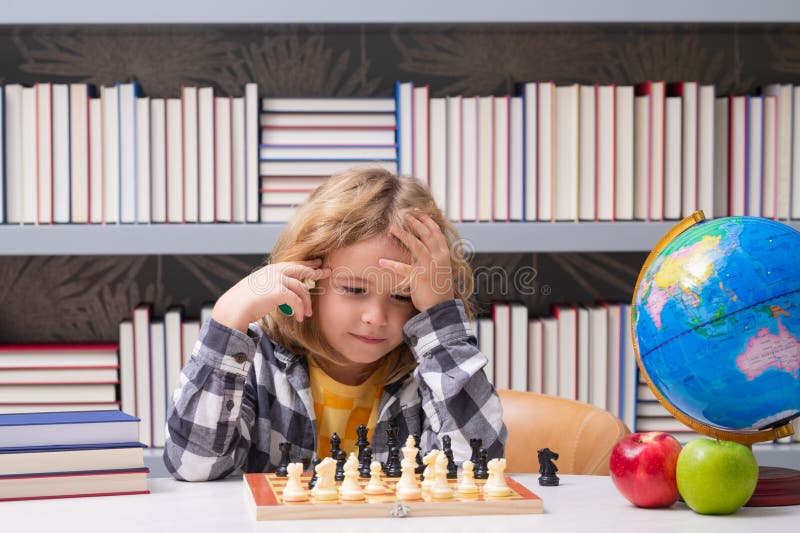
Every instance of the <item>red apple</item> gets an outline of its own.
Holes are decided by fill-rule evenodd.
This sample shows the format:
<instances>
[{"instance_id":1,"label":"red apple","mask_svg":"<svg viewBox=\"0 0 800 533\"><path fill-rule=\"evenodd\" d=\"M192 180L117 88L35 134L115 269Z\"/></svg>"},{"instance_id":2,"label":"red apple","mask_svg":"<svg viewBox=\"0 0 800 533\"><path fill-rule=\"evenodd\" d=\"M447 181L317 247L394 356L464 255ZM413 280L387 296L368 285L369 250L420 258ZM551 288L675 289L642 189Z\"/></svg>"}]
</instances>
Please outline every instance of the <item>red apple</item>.
<instances>
[{"instance_id":1,"label":"red apple","mask_svg":"<svg viewBox=\"0 0 800 533\"><path fill-rule=\"evenodd\" d=\"M613 448L610 458L610 475L616 487L624 497L638 507L651 508L671 506L679 497L676 480L676 464L681 451L681 444L670 434L662 432L632 433L622 438Z\"/></svg>"}]
</instances>

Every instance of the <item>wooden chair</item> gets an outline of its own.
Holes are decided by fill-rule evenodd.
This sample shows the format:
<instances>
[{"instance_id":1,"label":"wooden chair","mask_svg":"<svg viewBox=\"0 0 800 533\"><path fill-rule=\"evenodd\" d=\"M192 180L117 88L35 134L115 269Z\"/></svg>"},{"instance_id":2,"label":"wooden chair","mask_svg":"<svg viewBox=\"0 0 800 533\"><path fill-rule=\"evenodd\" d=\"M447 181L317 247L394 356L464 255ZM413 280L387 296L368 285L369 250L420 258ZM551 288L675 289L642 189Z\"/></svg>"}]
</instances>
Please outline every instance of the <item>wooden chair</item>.
<instances>
[{"instance_id":1,"label":"wooden chair","mask_svg":"<svg viewBox=\"0 0 800 533\"><path fill-rule=\"evenodd\" d=\"M497 390L504 411L503 419L508 431L505 453L508 473L539 473L537 451L542 448L549 448L560 455L555 463L560 474L608 475L608 464L611 451L618 440L630 432L621 420L607 412L582 402L540 394L507 390Z\"/></svg>"}]
</instances>

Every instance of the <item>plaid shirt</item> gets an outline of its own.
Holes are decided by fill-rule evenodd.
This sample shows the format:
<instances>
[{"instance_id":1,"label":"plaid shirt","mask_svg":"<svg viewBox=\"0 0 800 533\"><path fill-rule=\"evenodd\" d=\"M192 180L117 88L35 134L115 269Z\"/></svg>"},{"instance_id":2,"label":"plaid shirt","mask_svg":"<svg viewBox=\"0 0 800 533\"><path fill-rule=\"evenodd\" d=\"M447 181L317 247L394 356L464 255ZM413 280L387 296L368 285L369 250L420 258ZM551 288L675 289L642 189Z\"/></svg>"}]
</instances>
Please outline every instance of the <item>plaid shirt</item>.
<instances>
[{"instance_id":1,"label":"plaid shirt","mask_svg":"<svg viewBox=\"0 0 800 533\"><path fill-rule=\"evenodd\" d=\"M280 442L292 443L290 460L308 465L316 452L320 457L329 456L329 450L316 450L317 428L306 358L292 354L269 339L257 324L251 324L247 335L210 320L204 324L190 360L181 372L181 387L173 395L173 403L167 416L167 434L164 458L166 466L177 479L196 481L222 478L235 471L264 472L275 470L281 456ZM470 438L481 438L490 458L503 456L506 435L499 398L483 371L487 359L479 350L460 300L449 300L411 318L403 327L404 339L418 362L416 369L400 380L384 388L377 421L369 436L374 460L387 461L387 430L392 424L398 428L398 444L403 447L408 434L420 434L420 448L424 451L441 448L441 438L449 434L456 462L464 461L471 456Z\"/></svg>"}]
</instances>

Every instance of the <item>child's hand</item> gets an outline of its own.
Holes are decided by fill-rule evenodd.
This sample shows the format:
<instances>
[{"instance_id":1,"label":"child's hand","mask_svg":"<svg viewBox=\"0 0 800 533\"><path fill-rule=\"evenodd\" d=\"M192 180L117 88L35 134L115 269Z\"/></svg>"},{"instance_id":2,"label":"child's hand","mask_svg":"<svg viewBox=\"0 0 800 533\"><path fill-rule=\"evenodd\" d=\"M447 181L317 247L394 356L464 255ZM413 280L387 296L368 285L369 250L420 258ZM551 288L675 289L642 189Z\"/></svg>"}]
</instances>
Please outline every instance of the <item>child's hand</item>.
<instances>
[{"instance_id":1,"label":"child's hand","mask_svg":"<svg viewBox=\"0 0 800 533\"><path fill-rule=\"evenodd\" d=\"M454 298L453 278L450 260L450 250L445 236L437 224L427 215L417 210L405 213L406 223L411 232L394 226L390 227L390 233L399 239L411 251L413 258L413 265L383 258L379 259L379 265L390 268L402 276L411 289L412 302L419 311L425 311L437 304Z\"/></svg>"},{"instance_id":2,"label":"child's hand","mask_svg":"<svg viewBox=\"0 0 800 533\"><path fill-rule=\"evenodd\" d=\"M238 282L219 298L212 313L212 318L226 326L246 332L249 323L256 321L276 310L277 306L285 303L292 307L296 321L302 322L303 318L312 314L310 290L304 280L318 281L330 276L330 269L320 269L321 259L307 261L274 263L264 266Z\"/></svg>"}]
</instances>

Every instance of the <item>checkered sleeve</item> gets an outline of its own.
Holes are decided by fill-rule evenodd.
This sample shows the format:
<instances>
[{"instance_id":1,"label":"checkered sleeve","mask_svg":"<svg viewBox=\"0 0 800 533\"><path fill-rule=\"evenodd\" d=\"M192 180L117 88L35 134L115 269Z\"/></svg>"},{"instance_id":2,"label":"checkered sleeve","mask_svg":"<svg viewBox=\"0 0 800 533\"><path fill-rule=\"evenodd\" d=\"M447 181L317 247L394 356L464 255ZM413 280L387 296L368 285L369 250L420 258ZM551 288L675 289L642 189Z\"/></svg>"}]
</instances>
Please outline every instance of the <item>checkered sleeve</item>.
<instances>
[{"instance_id":1,"label":"checkered sleeve","mask_svg":"<svg viewBox=\"0 0 800 533\"><path fill-rule=\"evenodd\" d=\"M253 386L246 387L256 349L258 333L250 330L247 334L227 327L211 319L203 325L190 360L182 370L179 389L174 392L167 417L167 430L164 458L167 468L178 480L201 481L222 478L245 464L250 446L250 438L255 419Z\"/></svg>"},{"instance_id":2,"label":"checkered sleeve","mask_svg":"<svg viewBox=\"0 0 800 533\"><path fill-rule=\"evenodd\" d=\"M503 457L507 431L502 421L502 408L496 391L485 375L483 368L488 362L487 357L478 350L476 338L471 330L462 300L454 299L436 305L410 319L404 326L404 337L419 363L414 375L418 379L422 406L425 417L422 441L429 441L432 436L423 434L430 431L439 443L444 435L450 435L455 458L459 461L467 460L472 452L468 442L472 438L480 438L490 457Z\"/></svg>"}]
</instances>

